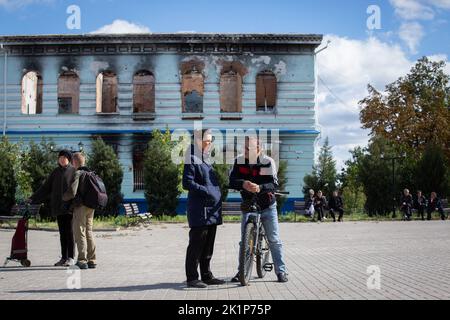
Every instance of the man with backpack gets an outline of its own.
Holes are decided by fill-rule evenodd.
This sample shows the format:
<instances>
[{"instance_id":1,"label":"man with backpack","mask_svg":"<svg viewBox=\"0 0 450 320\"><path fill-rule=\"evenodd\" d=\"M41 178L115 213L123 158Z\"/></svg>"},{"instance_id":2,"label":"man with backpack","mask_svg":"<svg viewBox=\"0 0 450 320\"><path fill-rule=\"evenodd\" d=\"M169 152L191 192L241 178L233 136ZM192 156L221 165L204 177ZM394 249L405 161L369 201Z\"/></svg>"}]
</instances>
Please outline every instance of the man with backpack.
<instances>
[{"instance_id":1,"label":"man with backpack","mask_svg":"<svg viewBox=\"0 0 450 320\"><path fill-rule=\"evenodd\" d=\"M92 205L86 203L86 193L95 194L95 190L88 190L92 173L85 165L85 158L83 154L78 152L73 155L73 165L76 170L71 184L66 192L63 196L63 201L68 201L73 199L72 207L73 209L73 232L78 252L78 258L75 265L82 269L91 269L96 268L96 248L93 233L93 222L95 207L99 205L95 203Z\"/></svg>"}]
</instances>

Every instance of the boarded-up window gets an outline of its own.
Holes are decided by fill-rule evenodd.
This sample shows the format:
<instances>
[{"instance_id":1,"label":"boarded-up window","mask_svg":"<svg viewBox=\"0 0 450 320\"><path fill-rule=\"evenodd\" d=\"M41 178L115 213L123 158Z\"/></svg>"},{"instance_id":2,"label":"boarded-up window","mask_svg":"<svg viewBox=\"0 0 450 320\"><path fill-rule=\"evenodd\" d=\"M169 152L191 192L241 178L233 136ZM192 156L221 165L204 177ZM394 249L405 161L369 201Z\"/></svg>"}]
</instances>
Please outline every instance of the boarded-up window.
<instances>
[{"instance_id":1,"label":"boarded-up window","mask_svg":"<svg viewBox=\"0 0 450 320\"><path fill-rule=\"evenodd\" d=\"M99 113L116 113L118 110L118 84L117 77L114 73L110 72L105 72L99 74L97 78L96 85L97 96L96 103L96 111Z\"/></svg>"},{"instance_id":2,"label":"boarded-up window","mask_svg":"<svg viewBox=\"0 0 450 320\"><path fill-rule=\"evenodd\" d=\"M199 72L194 70L189 73L183 75L182 80L182 111L185 113L203 113L204 80L203 75Z\"/></svg>"},{"instance_id":3,"label":"boarded-up window","mask_svg":"<svg viewBox=\"0 0 450 320\"><path fill-rule=\"evenodd\" d=\"M23 76L22 81L22 101L21 110L22 114L42 114L43 94L43 82L41 77L38 73L34 71L30 71Z\"/></svg>"},{"instance_id":4,"label":"boarded-up window","mask_svg":"<svg viewBox=\"0 0 450 320\"><path fill-rule=\"evenodd\" d=\"M79 112L79 98L80 82L79 78L77 74L73 72L64 72L58 79L58 108L60 114L75 114Z\"/></svg>"},{"instance_id":5,"label":"boarded-up window","mask_svg":"<svg viewBox=\"0 0 450 320\"><path fill-rule=\"evenodd\" d=\"M220 80L220 96L221 112L226 113L238 113L242 112L242 79L241 75L232 70L222 74Z\"/></svg>"},{"instance_id":6,"label":"boarded-up window","mask_svg":"<svg viewBox=\"0 0 450 320\"><path fill-rule=\"evenodd\" d=\"M272 72L269 71L258 74L256 78L256 104L257 110L270 110L274 109L276 105L277 95L277 80L275 75Z\"/></svg>"},{"instance_id":7,"label":"boarded-up window","mask_svg":"<svg viewBox=\"0 0 450 320\"><path fill-rule=\"evenodd\" d=\"M146 71L140 71L134 75L133 80L133 107L134 113L155 113L155 83L154 76L150 72Z\"/></svg>"}]
</instances>

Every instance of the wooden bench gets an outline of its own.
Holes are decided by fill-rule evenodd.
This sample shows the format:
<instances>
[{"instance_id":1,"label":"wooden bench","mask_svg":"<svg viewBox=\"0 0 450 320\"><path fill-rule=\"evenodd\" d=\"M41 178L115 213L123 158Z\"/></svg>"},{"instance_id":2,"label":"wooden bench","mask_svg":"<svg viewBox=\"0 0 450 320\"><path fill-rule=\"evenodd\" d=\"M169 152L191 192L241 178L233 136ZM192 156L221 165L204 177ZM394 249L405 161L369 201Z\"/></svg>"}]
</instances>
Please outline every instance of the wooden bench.
<instances>
[{"instance_id":1,"label":"wooden bench","mask_svg":"<svg viewBox=\"0 0 450 320\"><path fill-rule=\"evenodd\" d=\"M36 220L39 216L39 212L42 205L40 204L33 205L19 204L15 204L10 211L11 215L7 216L0 216L0 221L7 222L9 226L11 223L19 220L23 218L24 214L27 212L29 217L31 218L31 217L35 218L35 223L36 225Z\"/></svg>"},{"instance_id":2,"label":"wooden bench","mask_svg":"<svg viewBox=\"0 0 450 320\"><path fill-rule=\"evenodd\" d=\"M125 215L127 220L127 225L130 225L129 220L130 219L134 220L133 224L136 224L137 222L148 223L150 219L153 216L149 213L144 213L140 212L138 205L135 203L127 203L123 205L125 211Z\"/></svg>"},{"instance_id":3,"label":"wooden bench","mask_svg":"<svg viewBox=\"0 0 450 320\"><path fill-rule=\"evenodd\" d=\"M297 215L304 216L308 215L307 214L305 208L305 201L294 201L294 221L296 222Z\"/></svg>"},{"instance_id":4,"label":"wooden bench","mask_svg":"<svg viewBox=\"0 0 450 320\"><path fill-rule=\"evenodd\" d=\"M222 202L222 215L225 216L239 216L242 214L241 209L241 203L239 202Z\"/></svg>"}]
</instances>

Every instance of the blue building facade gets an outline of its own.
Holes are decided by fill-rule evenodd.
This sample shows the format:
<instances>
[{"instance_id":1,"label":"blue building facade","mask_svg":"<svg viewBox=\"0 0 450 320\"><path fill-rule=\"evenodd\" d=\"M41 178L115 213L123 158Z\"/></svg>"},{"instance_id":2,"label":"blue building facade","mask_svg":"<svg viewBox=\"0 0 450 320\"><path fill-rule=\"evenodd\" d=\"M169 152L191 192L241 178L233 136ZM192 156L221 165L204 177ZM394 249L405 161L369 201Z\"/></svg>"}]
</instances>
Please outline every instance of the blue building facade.
<instances>
[{"instance_id":1,"label":"blue building facade","mask_svg":"<svg viewBox=\"0 0 450 320\"><path fill-rule=\"evenodd\" d=\"M277 132L276 141L270 141L269 146L279 142L279 159L287 161L287 190L291 193L284 210L292 210L293 201L302 198L303 176L311 171L314 160L315 143L319 135L316 113L316 89L315 50L322 41L322 35L286 34L135 34L131 35L86 35L10 36L0 37L4 50L4 63L0 63L0 72L3 80L0 95L3 131L11 141L40 141L42 137L52 138L58 148L77 148L80 141L88 154L93 136L100 136L116 150L124 170L122 189L125 201L138 202L145 206L142 175L142 153L153 129L194 129L194 121L201 121L204 128L213 128L223 132L227 130L264 130ZM180 200L179 213L184 213L185 193ZM230 194L230 199L238 199L238 194Z\"/></svg>"}]
</instances>

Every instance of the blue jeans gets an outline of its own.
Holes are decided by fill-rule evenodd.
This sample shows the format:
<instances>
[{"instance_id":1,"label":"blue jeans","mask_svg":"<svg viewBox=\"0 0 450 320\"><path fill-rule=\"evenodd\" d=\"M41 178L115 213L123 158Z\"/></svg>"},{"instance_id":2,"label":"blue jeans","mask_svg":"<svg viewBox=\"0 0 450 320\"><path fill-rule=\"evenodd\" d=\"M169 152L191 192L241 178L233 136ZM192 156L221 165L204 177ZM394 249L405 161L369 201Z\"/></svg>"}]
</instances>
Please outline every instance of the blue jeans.
<instances>
[{"instance_id":1,"label":"blue jeans","mask_svg":"<svg viewBox=\"0 0 450 320\"><path fill-rule=\"evenodd\" d=\"M261 219L269 244L269 246L275 268L275 271L277 275L280 273L286 273L286 267L283 258L282 247L282 243L279 236L279 229L277 208L276 203L265 210L261 214ZM256 213L248 213L242 215L241 226L241 238L244 233L245 226L248 219L250 215L254 215Z\"/></svg>"}]
</instances>

